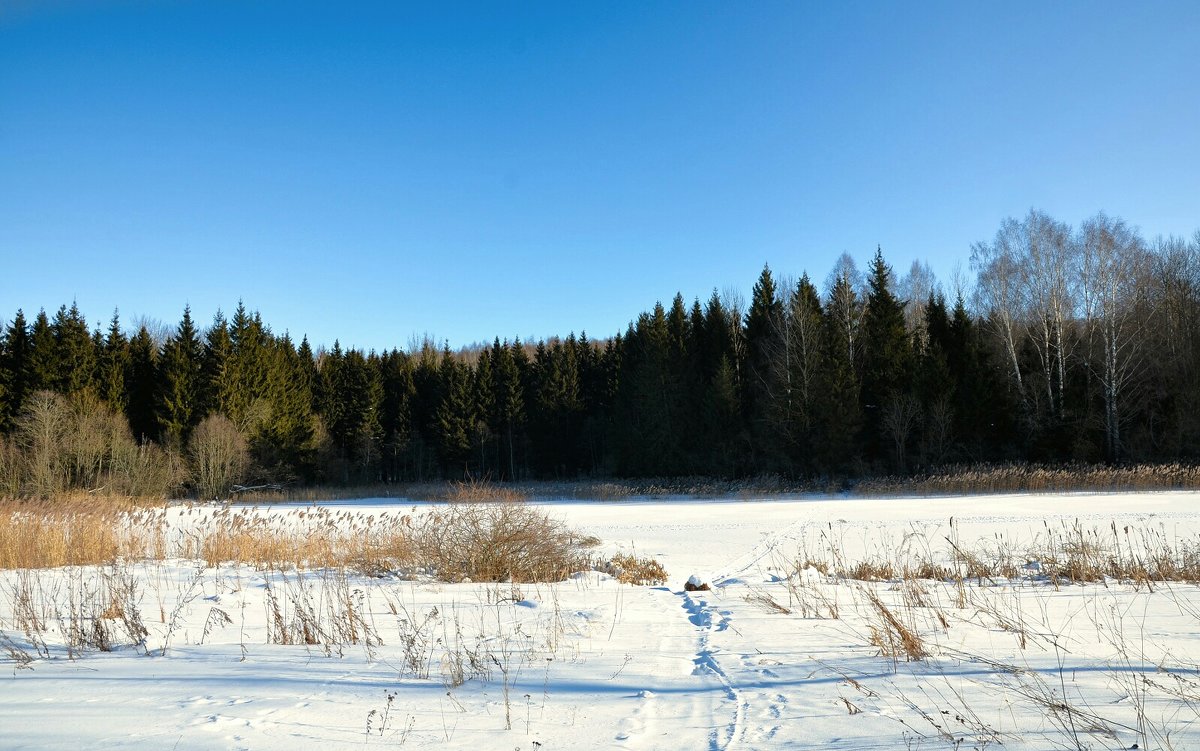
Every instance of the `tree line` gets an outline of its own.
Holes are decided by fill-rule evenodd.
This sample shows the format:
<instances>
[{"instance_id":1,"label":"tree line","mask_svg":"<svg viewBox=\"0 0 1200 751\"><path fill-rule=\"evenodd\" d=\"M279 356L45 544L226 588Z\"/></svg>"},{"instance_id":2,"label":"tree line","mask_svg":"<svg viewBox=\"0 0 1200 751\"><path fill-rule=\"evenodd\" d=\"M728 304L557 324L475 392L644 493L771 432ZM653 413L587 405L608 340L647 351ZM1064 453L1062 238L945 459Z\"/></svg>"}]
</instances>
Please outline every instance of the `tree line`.
<instances>
[{"instance_id":1,"label":"tree line","mask_svg":"<svg viewBox=\"0 0 1200 751\"><path fill-rule=\"evenodd\" d=\"M764 268L746 302L734 291L687 303L680 295L637 316L623 332L597 342L584 334L533 342L501 340L455 352L428 341L405 350L320 349L276 333L243 304L202 329L186 307L176 328L157 337L145 325L128 333L115 313L106 329L92 329L75 305L29 319L17 310L0 344L0 492L33 494L106 483L136 484L127 466L155 467L154 482L186 484L202 494L225 492L232 478L244 482L367 484L481 476L501 480L595 476L846 476L916 472L953 463L1194 460L1200 452L1200 237L1147 240L1122 220L1100 213L1073 228L1037 210L1002 223L994 238L971 248L971 277L960 276L948 293L921 262L899 277L878 249L864 273L844 253L821 286L805 273L793 281ZM108 437L89 450L62 447L95 432Z\"/></svg>"}]
</instances>

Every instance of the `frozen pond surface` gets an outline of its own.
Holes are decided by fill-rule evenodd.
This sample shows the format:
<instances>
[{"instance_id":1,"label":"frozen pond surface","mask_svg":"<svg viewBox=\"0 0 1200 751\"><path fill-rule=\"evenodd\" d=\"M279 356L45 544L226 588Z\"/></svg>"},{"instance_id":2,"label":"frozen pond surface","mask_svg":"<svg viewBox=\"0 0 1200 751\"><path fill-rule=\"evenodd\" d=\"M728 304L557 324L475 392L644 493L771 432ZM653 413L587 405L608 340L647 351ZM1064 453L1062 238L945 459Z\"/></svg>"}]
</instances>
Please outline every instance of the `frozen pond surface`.
<instances>
[{"instance_id":1,"label":"frozen pond surface","mask_svg":"<svg viewBox=\"0 0 1200 751\"><path fill-rule=\"evenodd\" d=\"M688 500L548 503L545 510L581 533L601 538L598 558L621 552L656 558L670 574L664 586L630 586L591 570L559 582L527 584L445 583L322 571L300 574L176 559L128 565L119 575L131 577L146 630L145 649L119 644L70 659L54 616L47 610L46 655L37 652L20 625L18 590L33 587L42 602L62 601L117 574L99 568L0 573L0 626L11 645L39 656L24 668L0 650L0 720L6 748L343 748L369 746L452 749L1063 748L1199 748L1200 593L1194 584L1109 580L1079 585L1046 577L1051 552L1066 560L1075 548L1099 559L1125 544L1197 552L1200 495L1186 493L995 496L925 499ZM975 556L979 565L1015 561L1016 576L906 580L901 572L924 564L964 573ZM311 606L317 626L346 638L279 645L280 622ZM422 514L429 505L367 500L330 503L343 519L387 513ZM862 583L838 575L863 561L891 562L895 569L882 581ZM178 506L167 515L183 531L199 512ZM288 516L306 505L260 507L252 513ZM709 591L683 591L691 575L713 586Z\"/></svg>"}]
</instances>

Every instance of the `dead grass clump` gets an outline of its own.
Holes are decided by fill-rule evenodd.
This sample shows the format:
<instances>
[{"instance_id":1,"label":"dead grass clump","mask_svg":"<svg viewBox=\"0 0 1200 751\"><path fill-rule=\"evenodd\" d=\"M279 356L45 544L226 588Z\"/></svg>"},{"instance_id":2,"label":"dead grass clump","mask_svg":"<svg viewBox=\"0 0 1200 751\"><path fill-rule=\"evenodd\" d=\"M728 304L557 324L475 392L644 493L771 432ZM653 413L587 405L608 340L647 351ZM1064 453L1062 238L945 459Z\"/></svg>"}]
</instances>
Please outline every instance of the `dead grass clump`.
<instances>
[{"instance_id":1,"label":"dead grass clump","mask_svg":"<svg viewBox=\"0 0 1200 751\"><path fill-rule=\"evenodd\" d=\"M791 609L783 605L774 599L770 594L760 591L755 591L744 596L744 600L749 603L758 605L763 608L766 612L787 615L792 613Z\"/></svg>"},{"instance_id":2,"label":"dead grass clump","mask_svg":"<svg viewBox=\"0 0 1200 751\"><path fill-rule=\"evenodd\" d=\"M846 578L862 581L890 581L896 579L896 570L892 562L881 560L867 560L856 563L845 572Z\"/></svg>"},{"instance_id":3,"label":"dead grass clump","mask_svg":"<svg viewBox=\"0 0 1200 751\"><path fill-rule=\"evenodd\" d=\"M609 565L603 568L611 571L616 578L622 583L641 586L646 585L660 585L665 583L668 577L667 572L658 560L648 557L640 557L630 554L617 554L612 559Z\"/></svg>"},{"instance_id":4,"label":"dead grass clump","mask_svg":"<svg viewBox=\"0 0 1200 751\"><path fill-rule=\"evenodd\" d=\"M902 657L907 661L920 661L929 656L925 643L915 628L903 622L872 590L864 589L864 595L873 608L877 616L876 621L869 625L870 633L870 643L879 648L882 655L895 661Z\"/></svg>"}]
</instances>

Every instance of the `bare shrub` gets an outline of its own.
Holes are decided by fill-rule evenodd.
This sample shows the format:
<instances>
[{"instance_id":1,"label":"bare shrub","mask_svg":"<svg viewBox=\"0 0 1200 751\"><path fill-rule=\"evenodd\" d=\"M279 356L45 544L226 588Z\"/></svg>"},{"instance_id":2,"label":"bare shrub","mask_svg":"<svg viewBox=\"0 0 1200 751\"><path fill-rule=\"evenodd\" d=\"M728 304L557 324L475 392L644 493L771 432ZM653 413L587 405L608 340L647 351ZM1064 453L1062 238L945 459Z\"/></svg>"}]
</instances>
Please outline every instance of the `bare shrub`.
<instances>
[{"instance_id":1,"label":"bare shrub","mask_svg":"<svg viewBox=\"0 0 1200 751\"><path fill-rule=\"evenodd\" d=\"M27 401L16 427L16 436L25 458L25 491L28 495L45 498L53 496L66 488L66 478L63 463L62 447L70 429L70 410L65 398L58 394L47 391L40 391L33 394Z\"/></svg>"},{"instance_id":2,"label":"bare shrub","mask_svg":"<svg viewBox=\"0 0 1200 751\"><path fill-rule=\"evenodd\" d=\"M189 445L189 457L191 461L194 480L199 498L218 500L229 497L232 487L239 482L249 463L248 442L232 421L223 415L215 414L205 418L194 430Z\"/></svg>"},{"instance_id":3,"label":"bare shrub","mask_svg":"<svg viewBox=\"0 0 1200 751\"><path fill-rule=\"evenodd\" d=\"M586 567L578 539L562 524L538 509L522 504L453 504L426 514L415 536L419 556L431 566L438 577L445 580L502 581L524 582L561 580L572 572Z\"/></svg>"},{"instance_id":4,"label":"bare shrub","mask_svg":"<svg viewBox=\"0 0 1200 751\"><path fill-rule=\"evenodd\" d=\"M20 494L23 480L24 461L17 444L6 436L0 434L0 500L17 498Z\"/></svg>"}]
</instances>

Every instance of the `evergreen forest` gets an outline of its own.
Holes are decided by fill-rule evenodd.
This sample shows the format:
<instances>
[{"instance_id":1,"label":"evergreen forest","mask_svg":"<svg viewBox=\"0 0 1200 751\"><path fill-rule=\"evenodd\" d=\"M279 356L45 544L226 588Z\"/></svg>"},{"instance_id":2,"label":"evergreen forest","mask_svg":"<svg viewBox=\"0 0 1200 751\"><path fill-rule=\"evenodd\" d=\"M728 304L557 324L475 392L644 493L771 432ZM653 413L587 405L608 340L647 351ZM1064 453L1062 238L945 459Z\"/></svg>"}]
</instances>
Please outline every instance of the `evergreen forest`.
<instances>
[{"instance_id":1,"label":"evergreen forest","mask_svg":"<svg viewBox=\"0 0 1200 751\"><path fill-rule=\"evenodd\" d=\"M139 483L167 484L203 495L227 493L230 482L353 485L486 477L498 481L595 477L843 477L915 473L955 464L1015 462L1193 462L1200 457L1200 236L1149 240L1118 218L1099 213L1073 228L1037 210L1002 223L994 238L970 248L969 273L940 282L922 262L899 274L879 249L864 270L845 254L824 278L782 276L765 266L747 298L731 291L689 301L679 295L640 314L621 332L597 340L582 334L531 342L505 338L455 351L432 342L383 352L314 347L277 332L244 304L204 325L186 308L170 330L127 329L115 312L107 326L94 328L74 304L31 316L17 310L0 337L0 495L43 495L118 482L135 494Z\"/></svg>"}]
</instances>

